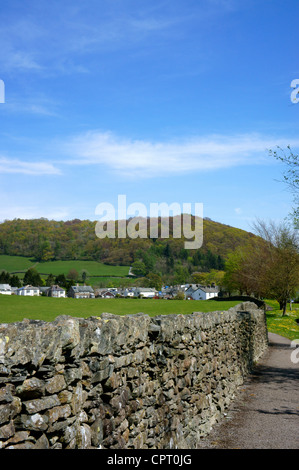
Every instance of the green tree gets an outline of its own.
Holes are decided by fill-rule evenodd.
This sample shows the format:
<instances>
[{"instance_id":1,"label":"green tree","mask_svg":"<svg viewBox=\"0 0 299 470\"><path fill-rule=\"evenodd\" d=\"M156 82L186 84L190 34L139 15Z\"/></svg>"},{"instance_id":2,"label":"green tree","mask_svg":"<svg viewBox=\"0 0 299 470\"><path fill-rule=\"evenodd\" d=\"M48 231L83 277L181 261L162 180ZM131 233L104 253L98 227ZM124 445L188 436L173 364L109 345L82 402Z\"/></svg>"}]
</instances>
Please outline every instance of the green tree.
<instances>
[{"instance_id":1,"label":"green tree","mask_svg":"<svg viewBox=\"0 0 299 470\"><path fill-rule=\"evenodd\" d=\"M7 272L3 270L0 275L0 283L7 284L11 283L10 282L10 276L9 272Z\"/></svg>"},{"instance_id":2,"label":"green tree","mask_svg":"<svg viewBox=\"0 0 299 470\"><path fill-rule=\"evenodd\" d=\"M66 287L67 285L67 280L64 274L62 273L58 275L55 278L55 284L59 285L61 287ZM75 276L75 273L74 274Z\"/></svg>"},{"instance_id":3,"label":"green tree","mask_svg":"<svg viewBox=\"0 0 299 470\"><path fill-rule=\"evenodd\" d=\"M34 268L31 268L27 270L24 276L23 283L23 285L42 286L42 280L39 274Z\"/></svg>"},{"instance_id":4,"label":"green tree","mask_svg":"<svg viewBox=\"0 0 299 470\"><path fill-rule=\"evenodd\" d=\"M189 272L187 268L182 266L178 266L175 271L175 275L174 280L175 284L177 284L181 285L186 283L189 277Z\"/></svg>"},{"instance_id":5,"label":"green tree","mask_svg":"<svg viewBox=\"0 0 299 470\"><path fill-rule=\"evenodd\" d=\"M297 230L293 230L284 224L277 225L272 222L267 224L262 221L258 221L255 225L256 232L259 236L245 250L239 250L231 255L228 259L226 266L226 270L223 281L224 286L229 290L237 290L241 293L252 295L263 298L271 298L277 300L285 316L287 304L291 298L295 296L299 286L299 264L298 241L298 234Z\"/></svg>"},{"instance_id":6,"label":"green tree","mask_svg":"<svg viewBox=\"0 0 299 470\"><path fill-rule=\"evenodd\" d=\"M144 279L145 281L145 286L143 287L149 287L154 288L157 290L161 290L162 286L162 279L160 275L155 273L150 273L152 272L148 273Z\"/></svg>"},{"instance_id":7,"label":"green tree","mask_svg":"<svg viewBox=\"0 0 299 470\"><path fill-rule=\"evenodd\" d=\"M283 150L281 147L277 146L277 150L275 151L270 150L270 155L280 161L285 165L286 169L283 174L283 181L292 193L293 195L293 202L295 205L290 215L293 219L294 225L298 230L299 226L299 156L293 153L290 146L287 146L287 150Z\"/></svg>"},{"instance_id":8,"label":"green tree","mask_svg":"<svg viewBox=\"0 0 299 470\"><path fill-rule=\"evenodd\" d=\"M47 278L46 280L46 284L47 286L51 286L55 284L55 279L54 275L50 273Z\"/></svg>"},{"instance_id":9,"label":"green tree","mask_svg":"<svg viewBox=\"0 0 299 470\"><path fill-rule=\"evenodd\" d=\"M18 276L16 275L12 275L10 279L10 285L13 287L21 287L21 282Z\"/></svg>"},{"instance_id":10,"label":"green tree","mask_svg":"<svg viewBox=\"0 0 299 470\"><path fill-rule=\"evenodd\" d=\"M38 259L40 259L40 261L48 261L53 259L54 257L54 250L53 250L49 241L50 240L45 240L40 243L39 254Z\"/></svg>"},{"instance_id":11,"label":"green tree","mask_svg":"<svg viewBox=\"0 0 299 470\"><path fill-rule=\"evenodd\" d=\"M138 277L142 277L146 275L147 270L145 265L143 261L139 260L136 260L132 265L132 273L136 275Z\"/></svg>"},{"instance_id":12,"label":"green tree","mask_svg":"<svg viewBox=\"0 0 299 470\"><path fill-rule=\"evenodd\" d=\"M85 283L86 283L87 280L89 276L89 274L87 270L83 269L80 274L81 276L82 282Z\"/></svg>"}]
</instances>

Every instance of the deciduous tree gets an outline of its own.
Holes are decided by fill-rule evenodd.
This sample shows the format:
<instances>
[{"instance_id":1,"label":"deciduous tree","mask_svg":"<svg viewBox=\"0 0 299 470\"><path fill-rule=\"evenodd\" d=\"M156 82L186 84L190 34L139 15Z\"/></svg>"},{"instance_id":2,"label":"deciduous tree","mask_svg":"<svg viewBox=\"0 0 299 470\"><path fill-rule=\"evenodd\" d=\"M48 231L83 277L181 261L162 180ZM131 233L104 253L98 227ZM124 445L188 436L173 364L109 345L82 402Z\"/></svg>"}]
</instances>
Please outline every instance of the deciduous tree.
<instances>
[{"instance_id":1,"label":"deciduous tree","mask_svg":"<svg viewBox=\"0 0 299 470\"><path fill-rule=\"evenodd\" d=\"M253 240L251 244L246 248L235 252L228 259L226 266L226 272L224 278L224 284L229 291L237 290L241 293L252 294L258 297L265 297L276 299L279 303L284 315L286 314L287 303L291 298L295 296L299 286L299 264L298 241L298 231L290 228L284 224L277 225L272 222L268 224L262 221L257 221L254 226L256 232L259 237Z\"/></svg>"}]
</instances>

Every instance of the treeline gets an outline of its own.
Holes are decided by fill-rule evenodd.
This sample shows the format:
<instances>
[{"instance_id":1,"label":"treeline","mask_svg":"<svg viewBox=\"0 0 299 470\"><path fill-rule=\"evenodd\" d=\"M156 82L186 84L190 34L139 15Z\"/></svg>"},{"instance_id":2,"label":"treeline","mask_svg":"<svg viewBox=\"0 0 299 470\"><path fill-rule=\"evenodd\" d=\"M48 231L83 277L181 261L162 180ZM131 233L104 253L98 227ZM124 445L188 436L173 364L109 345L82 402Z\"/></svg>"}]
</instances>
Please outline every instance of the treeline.
<instances>
[{"instance_id":1,"label":"treeline","mask_svg":"<svg viewBox=\"0 0 299 470\"><path fill-rule=\"evenodd\" d=\"M41 287L46 286L58 285L68 290L72 285L76 285L74 279L67 278L64 274L60 274L56 276L49 274L46 278L42 278L40 274L33 268L29 268L25 273L23 279L20 279L18 275L14 274L10 274L9 272L3 271L0 274L0 284L8 284L12 287L20 287L28 285Z\"/></svg>"}]
</instances>

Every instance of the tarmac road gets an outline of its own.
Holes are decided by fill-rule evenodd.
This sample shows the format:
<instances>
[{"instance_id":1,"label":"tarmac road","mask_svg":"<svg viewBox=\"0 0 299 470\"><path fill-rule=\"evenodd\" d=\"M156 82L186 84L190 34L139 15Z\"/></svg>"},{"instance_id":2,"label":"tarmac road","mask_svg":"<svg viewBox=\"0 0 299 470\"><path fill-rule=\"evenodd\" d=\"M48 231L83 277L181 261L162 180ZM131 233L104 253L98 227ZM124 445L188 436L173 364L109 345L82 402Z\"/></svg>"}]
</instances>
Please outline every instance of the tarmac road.
<instances>
[{"instance_id":1,"label":"tarmac road","mask_svg":"<svg viewBox=\"0 0 299 470\"><path fill-rule=\"evenodd\" d=\"M198 445L198 449L299 449L299 363L294 362L299 359L299 349L292 348L291 341L278 335L269 333L269 348L260 360L256 367L240 388L227 414L213 429L208 437L201 439Z\"/></svg>"}]
</instances>

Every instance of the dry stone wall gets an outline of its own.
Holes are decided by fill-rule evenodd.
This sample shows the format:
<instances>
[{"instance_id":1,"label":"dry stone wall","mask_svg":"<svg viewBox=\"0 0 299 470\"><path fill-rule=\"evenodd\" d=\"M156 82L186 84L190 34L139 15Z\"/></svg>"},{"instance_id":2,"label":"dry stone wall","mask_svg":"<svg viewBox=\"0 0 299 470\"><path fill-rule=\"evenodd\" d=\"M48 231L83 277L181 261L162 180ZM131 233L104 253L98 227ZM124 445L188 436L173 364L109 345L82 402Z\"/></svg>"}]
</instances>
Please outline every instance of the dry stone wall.
<instances>
[{"instance_id":1,"label":"dry stone wall","mask_svg":"<svg viewBox=\"0 0 299 470\"><path fill-rule=\"evenodd\" d=\"M237 388L241 384L253 365L267 348L267 331L264 312L251 303L245 303L225 312L195 313L188 315L166 315L152 318L144 314L122 316L107 314L86 319L61 316L52 322L25 320L20 323L0 324L0 449L89 449L93 448L114 449L194 449L201 436L207 435L233 399Z\"/></svg>"}]
</instances>

